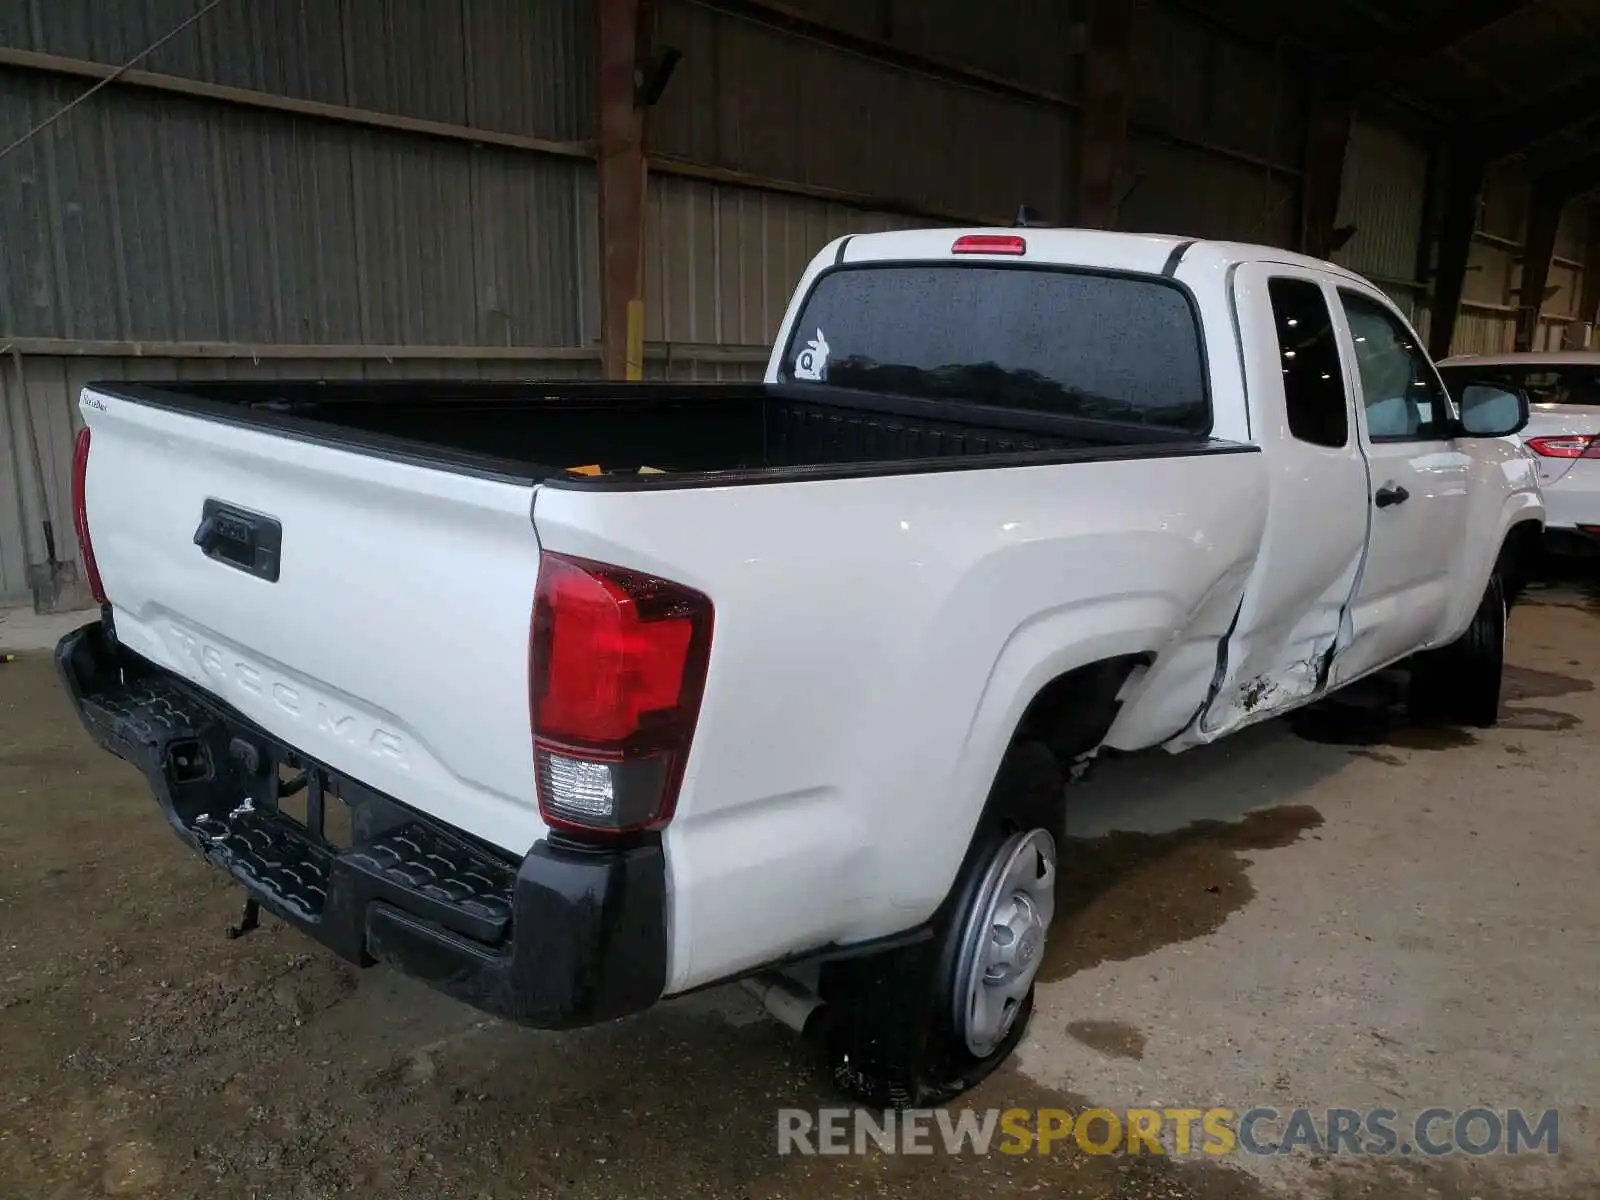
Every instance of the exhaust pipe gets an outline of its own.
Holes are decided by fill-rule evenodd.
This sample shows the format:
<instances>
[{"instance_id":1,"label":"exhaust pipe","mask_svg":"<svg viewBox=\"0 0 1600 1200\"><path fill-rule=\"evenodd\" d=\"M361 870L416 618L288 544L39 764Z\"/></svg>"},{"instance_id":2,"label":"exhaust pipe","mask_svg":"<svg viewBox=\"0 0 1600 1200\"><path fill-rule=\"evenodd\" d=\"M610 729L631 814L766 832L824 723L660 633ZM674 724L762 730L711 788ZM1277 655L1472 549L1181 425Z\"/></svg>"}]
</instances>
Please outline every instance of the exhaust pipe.
<instances>
[{"instance_id":1,"label":"exhaust pipe","mask_svg":"<svg viewBox=\"0 0 1600 1200\"><path fill-rule=\"evenodd\" d=\"M778 1021L808 1039L817 1032L825 1006L822 999L804 985L790 977L776 973L765 973L740 980L741 987L762 1004L766 1011Z\"/></svg>"}]
</instances>

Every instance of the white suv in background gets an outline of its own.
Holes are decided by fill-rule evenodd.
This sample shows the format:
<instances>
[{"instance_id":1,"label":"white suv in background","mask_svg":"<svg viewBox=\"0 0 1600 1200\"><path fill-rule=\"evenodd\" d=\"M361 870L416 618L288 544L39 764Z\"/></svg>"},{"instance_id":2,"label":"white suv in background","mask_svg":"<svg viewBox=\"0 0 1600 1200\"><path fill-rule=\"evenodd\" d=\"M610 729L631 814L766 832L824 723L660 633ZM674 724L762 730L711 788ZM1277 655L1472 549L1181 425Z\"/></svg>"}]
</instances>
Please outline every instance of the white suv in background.
<instances>
[{"instance_id":1,"label":"white suv in background","mask_svg":"<svg viewBox=\"0 0 1600 1200\"><path fill-rule=\"evenodd\" d=\"M1531 418L1518 438L1535 456L1547 508L1547 541L1552 549L1600 553L1600 351L1553 351L1455 357L1438 364L1445 382L1453 391L1465 383L1493 381L1526 393L1530 401Z\"/></svg>"}]
</instances>

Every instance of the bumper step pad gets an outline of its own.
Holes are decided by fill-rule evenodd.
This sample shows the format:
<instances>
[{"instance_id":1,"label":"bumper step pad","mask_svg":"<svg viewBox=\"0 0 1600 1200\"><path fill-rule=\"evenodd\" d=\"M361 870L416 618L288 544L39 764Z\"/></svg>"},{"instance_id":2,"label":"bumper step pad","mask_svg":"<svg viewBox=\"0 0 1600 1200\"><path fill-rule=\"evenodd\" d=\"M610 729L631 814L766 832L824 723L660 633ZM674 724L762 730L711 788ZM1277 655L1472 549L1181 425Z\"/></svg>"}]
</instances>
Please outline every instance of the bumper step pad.
<instances>
[{"instance_id":1,"label":"bumper step pad","mask_svg":"<svg viewBox=\"0 0 1600 1200\"><path fill-rule=\"evenodd\" d=\"M493 947L506 941L512 921L516 868L391 808L380 835L343 851L326 841L320 828L310 828L278 810L277 763L267 738L220 717L181 683L165 675L119 677L97 673L88 679L71 675L82 689L78 707L83 721L101 744L162 782L156 790L170 821L196 850L235 877L274 912L307 926L322 923L333 896L358 903L383 900L453 933ZM232 749L242 731L257 753L249 769L238 761ZM336 777L324 767L312 767L318 787ZM86 653L68 657L69 666L97 660Z\"/></svg>"},{"instance_id":2,"label":"bumper step pad","mask_svg":"<svg viewBox=\"0 0 1600 1200\"><path fill-rule=\"evenodd\" d=\"M512 921L515 872L415 823L341 854L339 866L367 874L376 894L395 893L395 900L405 900L408 910L438 922L443 927L485 943L496 944L504 940Z\"/></svg>"},{"instance_id":3,"label":"bumper step pad","mask_svg":"<svg viewBox=\"0 0 1600 1200\"><path fill-rule=\"evenodd\" d=\"M57 671L86 729L101 746L142 770L169 824L186 843L245 886L249 901L232 937L253 929L259 904L350 962L367 966L379 961L489 1013L547 1030L589 1025L643 1010L662 996L668 974L666 861L658 838L604 852L538 841L516 862L458 830L303 755L196 685L117 646L109 626L96 622L62 638L56 653ZM321 813L328 794L349 805L357 843L344 850L325 839ZM281 810L280 801L306 787L305 822ZM285 767L303 774L292 783L281 782Z\"/></svg>"},{"instance_id":4,"label":"bumper step pad","mask_svg":"<svg viewBox=\"0 0 1600 1200\"><path fill-rule=\"evenodd\" d=\"M98 732L130 748L137 747L151 754L172 741L193 738L204 724L204 712L176 686L159 679L129 681L129 685L86 694L82 700L85 718L100 726Z\"/></svg>"},{"instance_id":5,"label":"bumper step pad","mask_svg":"<svg viewBox=\"0 0 1600 1200\"><path fill-rule=\"evenodd\" d=\"M225 815L204 814L188 826L200 851L256 892L261 892L306 921L319 921L325 906L333 854L305 831L277 814L251 812Z\"/></svg>"}]
</instances>

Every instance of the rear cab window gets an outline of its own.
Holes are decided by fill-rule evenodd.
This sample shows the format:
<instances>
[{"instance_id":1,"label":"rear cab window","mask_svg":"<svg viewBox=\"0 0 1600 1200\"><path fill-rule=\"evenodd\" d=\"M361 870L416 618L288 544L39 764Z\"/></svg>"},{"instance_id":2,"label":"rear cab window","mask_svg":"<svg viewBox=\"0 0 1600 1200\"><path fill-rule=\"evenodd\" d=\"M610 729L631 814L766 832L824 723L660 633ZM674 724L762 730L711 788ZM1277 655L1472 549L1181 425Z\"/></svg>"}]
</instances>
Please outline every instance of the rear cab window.
<instances>
[{"instance_id":1,"label":"rear cab window","mask_svg":"<svg viewBox=\"0 0 1600 1200\"><path fill-rule=\"evenodd\" d=\"M1209 433L1212 420L1198 315L1187 291L1170 280L1058 267L1029 267L930 262L851 265L832 269L818 277L795 322L777 374L780 381L874 391L915 398L953 400L1068 416L1170 428L1196 434Z\"/></svg>"},{"instance_id":2,"label":"rear cab window","mask_svg":"<svg viewBox=\"0 0 1600 1200\"><path fill-rule=\"evenodd\" d=\"M1349 439L1349 413L1343 373L1333 324L1322 288L1318 283L1305 278L1278 276L1268 280L1268 291L1276 330L1289 431L1296 440L1328 448L1345 448Z\"/></svg>"}]
</instances>

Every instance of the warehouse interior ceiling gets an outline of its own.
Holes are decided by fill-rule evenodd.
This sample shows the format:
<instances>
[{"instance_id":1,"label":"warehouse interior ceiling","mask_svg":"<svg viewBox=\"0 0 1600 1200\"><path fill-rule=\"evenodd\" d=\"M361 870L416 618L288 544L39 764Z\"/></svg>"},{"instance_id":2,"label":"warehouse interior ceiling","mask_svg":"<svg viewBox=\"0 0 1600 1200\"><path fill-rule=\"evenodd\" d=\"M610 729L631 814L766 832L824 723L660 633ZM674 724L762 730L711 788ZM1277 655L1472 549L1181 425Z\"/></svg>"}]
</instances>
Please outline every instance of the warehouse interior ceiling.
<instances>
[{"instance_id":1,"label":"warehouse interior ceiling","mask_svg":"<svg viewBox=\"0 0 1600 1200\"><path fill-rule=\"evenodd\" d=\"M1397 119L1415 121L1421 131L1473 148L1483 147L1491 159L1515 156L1525 160L1533 176L1583 169L1596 178L1591 190L1600 189L1595 155L1600 155L1600 0L1327 0L1292 4L1269 0L1196 0L1183 6L1243 38L1276 45L1280 40L1327 68L1330 78L1350 81L1366 104L1381 103Z\"/></svg>"}]
</instances>

